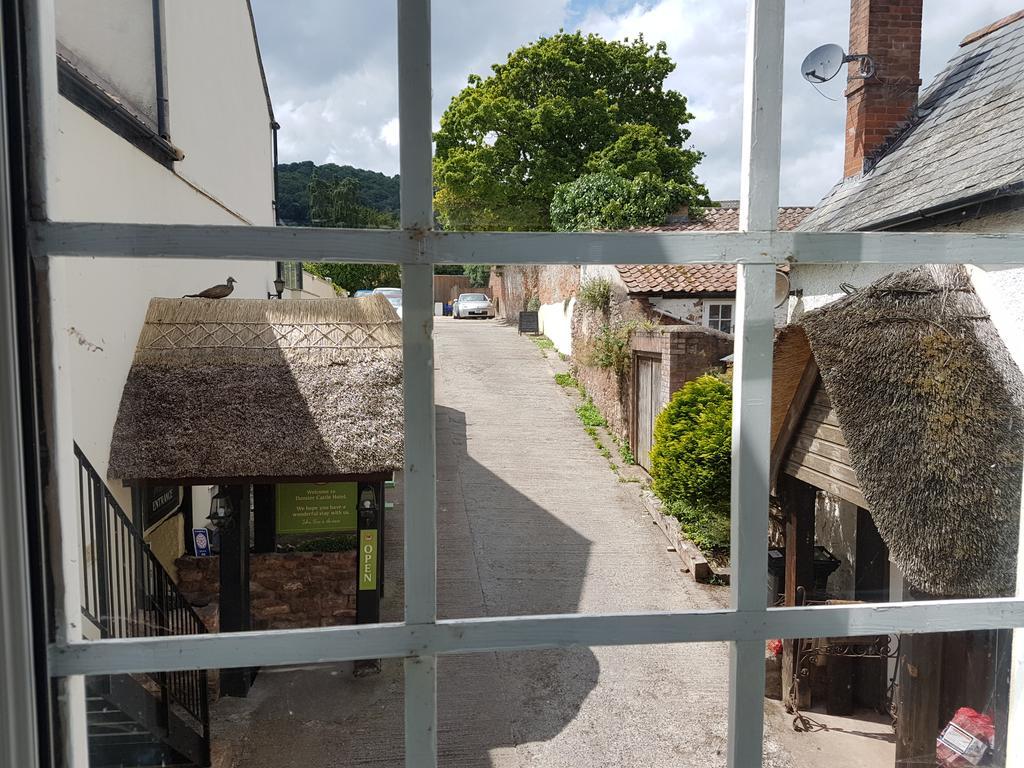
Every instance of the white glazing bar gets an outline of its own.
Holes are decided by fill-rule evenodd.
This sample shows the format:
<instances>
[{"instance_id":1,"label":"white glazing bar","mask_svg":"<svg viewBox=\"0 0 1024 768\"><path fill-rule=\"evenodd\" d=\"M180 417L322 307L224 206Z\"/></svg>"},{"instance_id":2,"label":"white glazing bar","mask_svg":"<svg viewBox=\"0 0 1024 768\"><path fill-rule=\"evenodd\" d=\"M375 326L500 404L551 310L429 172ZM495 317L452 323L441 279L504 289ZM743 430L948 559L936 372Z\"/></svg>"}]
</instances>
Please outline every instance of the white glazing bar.
<instances>
[{"instance_id":1,"label":"white glazing bar","mask_svg":"<svg viewBox=\"0 0 1024 768\"><path fill-rule=\"evenodd\" d=\"M952 632L1024 626L1024 598L996 598L992 599L846 605L747 611L726 610L595 615L577 614L441 620L433 624L387 624L233 633L228 643L223 636L207 635L107 640L50 646L51 675L82 674L88 675L241 666L258 666L343 661L375 657L398 657L558 648L765 640L776 638L879 635L897 632Z\"/></svg>"},{"instance_id":2,"label":"white glazing bar","mask_svg":"<svg viewBox=\"0 0 1024 768\"><path fill-rule=\"evenodd\" d=\"M52 255L151 258L169 257L211 259L280 260L285 253L291 259L320 262L477 264L484 260L507 264L788 263L811 264L881 263L905 265L951 263L1024 265L1024 233L1002 233L873 232L869 233L737 232L498 233L309 228L51 222L36 224L34 232L38 250Z\"/></svg>"},{"instance_id":3,"label":"white glazing bar","mask_svg":"<svg viewBox=\"0 0 1024 768\"><path fill-rule=\"evenodd\" d=\"M30 588L26 497L17 344L16 304L11 212L6 81L3 61L0 57L0 508L3 512L3 533L0 537L0 765L35 767L38 763L36 710L30 703L35 699L32 630L33 621ZM4 20L0 14L0 28Z\"/></svg>"},{"instance_id":4,"label":"white glazing bar","mask_svg":"<svg viewBox=\"0 0 1024 768\"><path fill-rule=\"evenodd\" d=\"M1018 628L1012 632L1011 666L1010 673L1010 688L1008 700L1007 755L1006 766L1024 766L1024 629ZM1024 490L1022 490L1022 500L1019 523L1016 594L1019 599L1024 599ZM1016 340L1019 346L1022 331L1018 327Z\"/></svg>"},{"instance_id":5,"label":"white glazing bar","mask_svg":"<svg viewBox=\"0 0 1024 768\"><path fill-rule=\"evenodd\" d=\"M738 268L733 407L731 516L731 604L734 609L751 612L767 611L766 600L773 323L774 267L762 265L743 265ZM780 171L785 0L749 0L748 8L741 177L740 230L748 232L774 231L777 227ZM764 642L736 640L730 647L730 674L728 764L730 768L754 768L762 765L764 710Z\"/></svg>"},{"instance_id":6,"label":"white glazing bar","mask_svg":"<svg viewBox=\"0 0 1024 768\"><path fill-rule=\"evenodd\" d=\"M734 344L735 363L733 401L731 519L730 559L732 564L731 587L731 604L734 609L752 612L767 611L766 596L769 494L770 423L773 322L774 266L756 265L738 268L737 329ZM763 735L764 641L736 642L730 646L730 715L729 766L735 768L760 765Z\"/></svg>"},{"instance_id":7,"label":"white glazing bar","mask_svg":"<svg viewBox=\"0 0 1024 768\"><path fill-rule=\"evenodd\" d=\"M54 189L57 176L56 150L58 95L56 52L55 0L26 0L23 5L25 16L26 71L28 86L26 119L28 124L29 193L30 215L34 220L45 221L51 213L48 199Z\"/></svg>"},{"instance_id":8,"label":"white glazing bar","mask_svg":"<svg viewBox=\"0 0 1024 768\"><path fill-rule=\"evenodd\" d=\"M405 533L405 621L411 625L431 625L436 619L436 470L433 351L433 267L421 249L417 263L403 263L403 331L405 431L404 499ZM421 243L425 232L431 229L433 220L430 13L430 0L398 0L398 48L401 229ZM405 734L406 766L433 768L437 765L436 659L429 654L405 659Z\"/></svg>"},{"instance_id":9,"label":"white glazing bar","mask_svg":"<svg viewBox=\"0 0 1024 768\"><path fill-rule=\"evenodd\" d=\"M406 265L402 269L405 438L405 459L403 480L405 525L405 621L410 624L432 623L436 618L436 487L433 355L433 298L432 269L430 265Z\"/></svg>"}]
</instances>

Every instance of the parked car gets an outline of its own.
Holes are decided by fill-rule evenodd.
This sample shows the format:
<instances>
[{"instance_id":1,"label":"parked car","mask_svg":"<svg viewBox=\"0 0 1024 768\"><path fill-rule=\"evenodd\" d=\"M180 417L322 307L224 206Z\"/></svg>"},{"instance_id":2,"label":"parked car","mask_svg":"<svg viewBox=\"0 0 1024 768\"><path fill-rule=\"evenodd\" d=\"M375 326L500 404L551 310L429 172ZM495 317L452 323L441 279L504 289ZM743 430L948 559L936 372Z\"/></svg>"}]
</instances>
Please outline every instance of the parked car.
<instances>
[{"instance_id":1,"label":"parked car","mask_svg":"<svg viewBox=\"0 0 1024 768\"><path fill-rule=\"evenodd\" d=\"M391 287L379 287L374 289L371 293L384 295L387 300L391 303L400 318L402 317L402 289Z\"/></svg>"},{"instance_id":2,"label":"parked car","mask_svg":"<svg viewBox=\"0 0 1024 768\"><path fill-rule=\"evenodd\" d=\"M368 296L372 295L374 291L370 289L358 289L351 295L355 298L359 298Z\"/></svg>"},{"instance_id":3,"label":"parked car","mask_svg":"<svg viewBox=\"0 0 1024 768\"><path fill-rule=\"evenodd\" d=\"M460 294L453 304L452 314L454 319L460 319L476 317L494 318L496 314L494 304L484 293Z\"/></svg>"}]
</instances>

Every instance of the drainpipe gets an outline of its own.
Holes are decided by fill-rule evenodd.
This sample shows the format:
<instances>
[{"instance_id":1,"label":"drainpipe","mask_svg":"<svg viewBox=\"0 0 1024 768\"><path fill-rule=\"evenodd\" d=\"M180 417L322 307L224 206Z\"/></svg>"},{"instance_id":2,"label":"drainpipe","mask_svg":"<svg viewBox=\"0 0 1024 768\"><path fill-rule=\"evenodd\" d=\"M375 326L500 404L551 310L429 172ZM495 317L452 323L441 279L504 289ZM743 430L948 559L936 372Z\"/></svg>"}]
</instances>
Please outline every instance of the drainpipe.
<instances>
[{"instance_id":1,"label":"drainpipe","mask_svg":"<svg viewBox=\"0 0 1024 768\"><path fill-rule=\"evenodd\" d=\"M154 33L154 52L156 91L157 128L159 136L168 141L170 140L167 88L167 76L165 67L164 44L164 32L165 20L163 0L152 0L153 27Z\"/></svg>"},{"instance_id":2,"label":"drainpipe","mask_svg":"<svg viewBox=\"0 0 1024 768\"><path fill-rule=\"evenodd\" d=\"M270 125L272 130L273 144L273 206L275 225L281 225L278 210L279 165L278 144L278 132L281 126L277 121L272 118Z\"/></svg>"}]
</instances>

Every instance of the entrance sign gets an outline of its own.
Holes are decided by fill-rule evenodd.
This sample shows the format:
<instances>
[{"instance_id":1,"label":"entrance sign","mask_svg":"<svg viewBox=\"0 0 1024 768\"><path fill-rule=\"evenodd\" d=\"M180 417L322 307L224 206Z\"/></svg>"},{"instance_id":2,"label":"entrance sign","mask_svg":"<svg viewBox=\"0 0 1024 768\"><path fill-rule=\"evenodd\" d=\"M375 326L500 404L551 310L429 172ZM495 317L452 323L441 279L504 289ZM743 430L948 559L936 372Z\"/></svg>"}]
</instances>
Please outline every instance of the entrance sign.
<instances>
[{"instance_id":1,"label":"entrance sign","mask_svg":"<svg viewBox=\"0 0 1024 768\"><path fill-rule=\"evenodd\" d=\"M276 529L278 534L293 534L339 532L354 532L357 528L357 483L352 482L336 483L300 483L278 484L276 488Z\"/></svg>"},{"instance_id":2,"label":"entrance sign","mask_svg":"<svg viewBox=\"0 0 1024 768\"><path fill-rule=\"evenodd\" d=\"M365 529L360 532L359 545L359 590L377 590L377 559L378 531L374 529Z\"/></svg>"},{"instance_id":3,"label":"entrance sign","mask_svg":"<svg viewBox=\"0 0 1024 768\"><path fill-rule=\"evenodd\" d=\"M143 505L142 509L144 529L149 529L179 508L182 499L180 486L152 486L142 488Z\"/></svg>"}]
</instances>

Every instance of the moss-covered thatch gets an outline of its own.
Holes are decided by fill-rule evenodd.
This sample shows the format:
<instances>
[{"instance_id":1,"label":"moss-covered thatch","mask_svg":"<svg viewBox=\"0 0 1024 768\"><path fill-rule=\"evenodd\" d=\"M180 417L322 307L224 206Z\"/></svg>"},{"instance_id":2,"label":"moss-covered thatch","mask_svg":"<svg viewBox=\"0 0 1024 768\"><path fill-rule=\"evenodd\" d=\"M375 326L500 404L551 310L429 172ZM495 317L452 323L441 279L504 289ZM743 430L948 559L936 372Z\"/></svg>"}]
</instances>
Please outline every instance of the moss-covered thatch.
<instances>
[{"instance_id":1,"label":"moss-covered thatch","mask_svg":"<svg viewBox=\"0 0 1024 768\"><path fill-rule=\"evenodd\" d=\"M363 298L281 301L250 300L152 299L122 397L112 441L108 475L117 479L309 478L387 472L401 467L403 452L401 323L383 295Z\"/></svg>"},{"instance_id":2,"label":"moss-covered thatch","mask_svg":"<svg viewBox=\"0 0 1024 768\"><path fill-rule=\"evenodd\" d=\"M962 267L922 267L889 276L848 297L806 315L801 321L841 427L870 513L894 560L911 586L931 594L970 597L1012 594L1015 574L1024 444L1024 381Z\"/></svg>"}]
</instances>

